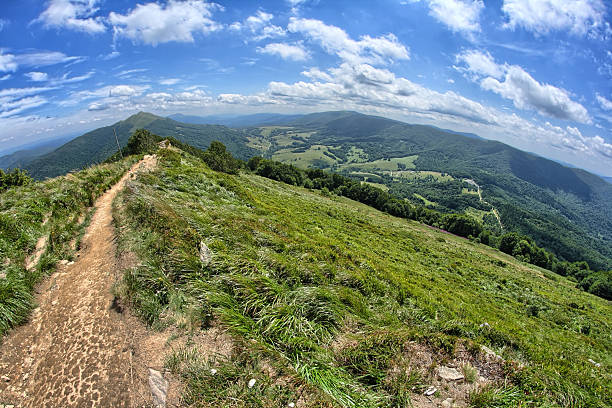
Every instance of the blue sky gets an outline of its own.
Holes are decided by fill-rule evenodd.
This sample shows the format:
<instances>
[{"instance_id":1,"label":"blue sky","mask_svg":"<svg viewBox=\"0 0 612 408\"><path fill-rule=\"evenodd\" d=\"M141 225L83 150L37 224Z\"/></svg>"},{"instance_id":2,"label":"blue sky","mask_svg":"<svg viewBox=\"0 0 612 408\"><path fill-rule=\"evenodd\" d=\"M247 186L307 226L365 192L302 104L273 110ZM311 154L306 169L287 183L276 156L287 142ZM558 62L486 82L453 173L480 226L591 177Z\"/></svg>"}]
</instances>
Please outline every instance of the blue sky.
<instances>
[{"instance_id":1,"label":"blue sky","mask_svg":"<svg viewBox=\"0 0 612 408\"><path fill-rule=\"evenodd\" d=\"M608 176L612 175L612 4L603 0L290 0L265 1L141 0L3 0L0 12L0 151L44 139L80 133L107 125L142 110L162 115L274 112L284 113L347 109L403 120L471 132Z\"/></svg>"}]
</instances>

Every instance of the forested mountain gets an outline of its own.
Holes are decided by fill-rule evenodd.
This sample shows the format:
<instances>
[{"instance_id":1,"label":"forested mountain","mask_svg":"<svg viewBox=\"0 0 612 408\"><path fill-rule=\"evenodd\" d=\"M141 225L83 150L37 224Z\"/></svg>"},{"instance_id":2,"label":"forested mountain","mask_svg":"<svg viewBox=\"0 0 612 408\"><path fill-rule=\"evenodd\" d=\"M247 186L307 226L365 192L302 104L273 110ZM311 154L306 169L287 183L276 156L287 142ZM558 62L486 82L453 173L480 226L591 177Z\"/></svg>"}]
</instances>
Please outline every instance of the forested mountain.
<instances>
[{"instance_id":1,"label":"forested mountain","mask_svg":"<svg viewBox=\"0 0 612 408\"><path fill-rule=\"evenodd\" d=\"M207 148L212 140L221 140L233 154L240 158L247 158L257 153L246 145L247 141L243 132L237 131L224 126L214 125L202 125L181 123L174 120L153 115L148 113L141 112L113 125L100 128L87 133L67 143L54 151L39 157L23 167L34 177L40 179L61 175L73 170L77 170L92 164L99 163L117 151L117 144L113 132L115 128L120 145L124 147L132 133L137 129L142 128L149 130L161 136L172 136L184 142L199 148Z\"/></svg>"},{"instance_id":2,"label":"forested mountain","mask_svg":"<svg viewBox=\"0 0 612 408\"><path fill-rule=\"evenodd\" d=\"M317 167L329 169L386 187L393 193L415 202L424 203L442 211L471 213L490 227L519 232L533 237L537 243L553 251L563 258L571 261L586 260L595 268L605 269L612 267L612 186L597 176L580 169L567 167L553 161L517 149L502 143L449 132L429 126L407 124L393 120L351 112L341 111L306 115L282 126L247 129L252 145L258 147L264 156L303 167Z\"/></svg>"}]
</instances>

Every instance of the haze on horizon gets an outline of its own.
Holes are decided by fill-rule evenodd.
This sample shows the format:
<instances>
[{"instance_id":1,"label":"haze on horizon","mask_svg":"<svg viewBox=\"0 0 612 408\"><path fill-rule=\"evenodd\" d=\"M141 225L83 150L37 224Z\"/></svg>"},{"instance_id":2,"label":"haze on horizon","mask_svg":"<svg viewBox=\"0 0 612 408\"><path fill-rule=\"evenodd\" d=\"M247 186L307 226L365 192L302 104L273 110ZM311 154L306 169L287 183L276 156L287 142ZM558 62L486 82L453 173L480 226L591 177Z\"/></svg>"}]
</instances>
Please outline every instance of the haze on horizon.
<instances>
[{"instance_id":1,"label":"haze on horizon","mask_svg":"<svg viewBox=\"0 0 612 408\"><path fill-rule=\"evenodd\" d=\"M157 1L93 0L5 0L0 15L0 151L45 139L86 132L143 110L165 116L174 113L204 115L228 113L247 114L260 112L301 113L330 110L351 110L472 133L612 177L612 7L601 0L436 0L333 1L315 0L242 1L166 0Z\"/></svg>"}]
</instances>

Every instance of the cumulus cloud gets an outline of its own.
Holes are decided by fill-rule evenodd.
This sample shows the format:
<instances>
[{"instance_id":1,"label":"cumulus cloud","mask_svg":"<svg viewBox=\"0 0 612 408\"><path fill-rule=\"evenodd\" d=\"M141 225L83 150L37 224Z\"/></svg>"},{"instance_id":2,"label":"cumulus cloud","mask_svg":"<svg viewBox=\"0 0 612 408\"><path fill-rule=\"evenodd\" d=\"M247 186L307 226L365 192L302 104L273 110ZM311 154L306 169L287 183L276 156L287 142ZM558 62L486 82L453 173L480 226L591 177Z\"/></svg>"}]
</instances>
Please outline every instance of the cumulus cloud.
<instances>
[{"instance_id":1,"label":"cumulus cloud","mask_svg":"<svg viewBox=\"0 0 612 408\"><path fill-rule=\"evenodd\" d=\"M604 3L600 0L505 0L501 9L506 15L508 20L504 27L511 29L521 27L538 35L545 35L552 31L568 31L574 35L583 36L589 33L593 35L605 27L605 15L606 11Z\"/></svg>"},{"instance_id":2,"label":"cumulus cloud","mask_svg":"<svg viewBox=\"0 0 612 408\"><path fill-rule=\"evenodd\" d=\"M106 29L101 17L92 17L97 13L99 0L50 0L47 4L47 8L33 21L42 23L45 28L64 28L88 33L92 34L104 32Z\"/></svg>"},{"instance_id":3,"label":"cumulus cloud","mask_svg":"<svg viewBox=\"0 0 612 408\"><path fill-rule=\"evenodd\" d=\"M11 54L5 54L1 48L0 51L0 72L14 72L18 69L18 65L15 59L15 56Z\"/></svg>"},{"instance_id":4,"label":"cumulus cloud","mask_svg":"<svg viewBox=\"0 0 612 408\"><path fill-rule=\"evenodd\" d=\"M24 74L25 76L29 78L30 81L37 82L42 82L47 80L48 79L48 75L47 73L39 72L29 72Z\"/></svg>"},{"instance_id":5,"label":"cumulus cloud","mask_svg":"<svg viewBox=\"0 0 612 408\"><path fill-rule=\"evenodd\" d=\"M303 61L308 60L310 56L307 50L299 43L292 44L280 43L271 43L263 47L258 47L256 52L264 54L276 55L286 60L299 61Z\"/></svg>"},{"instance_id":6,"label":"cumulus cloud","mask_svg":"<svg viewBox=\"0 0 612 408\"><path fill-rule=\"evenodd\" d=\"M286 35L286 31L282 27L272 24L273 15L258 9L257 13L247 18L242 22L234 22L229 26L230 30L246 32L250 35L250 40L256 41L260 41L264 39L282 37Z\"/></svg>"},{"instance_id":7,"label":"cumulus cloud","mask_svg":"<svg viewBox=\"0 0 612 408\"><path fill-rule=\"evenodd\" d=\"M101 111L106 110L110 108L110 105L105 103L96 102L92 102L94 103L89 104L88 109L90 111Z\"/></svg>"},{"instance_id":8,"label":"cumulus cloud","mask_svg":"<svg viewBox=\"0 0 612 408\"><path fill-rule=\"evenodd\" d=\"M397 60L408 60L410 56L407 47L400 43L395 35L389 34L379 37L361 36L359 40L353 40L345 31L338 27L326 24L319 20L311 19L303 19L292 17L288 26L289 31L295 33L301 33L311 41L319 44L326 52L336 55L342 59L353 64L364 63L379 65L387 64Z\"/></svg>"},{"instance_id":9,"label":"cumulus cloud","mask_svg":"<svg viewBox=\"0 0 612 408\"><path fill-rule=\"evenodd\" d=\"M454 67L460 71L466 73L493 77L498 79L502 77L506 68L497 64L492 56L487 52L483 52L476 50L466 50L456 56L456 61L459 63L464 63L466 67L459 66Z\"/></svg>"},{"instance_id":10,"label":"cumulus cloud","mask_svg":"<svg viewBox=\"0 0 612 408\"><path fill-rule=\"evenodd\" d=\"M188 0L184 1L170 0L165 4L151 3L139 4L127 14L123 15L112 11L109 16L109 21L113 26L115 36L128 38L137 43L142 43L155 46L161 43L172 42L194 42L194 33L208 34L221 29L221 25L212 19L213 12L222 8L221 6L201 0Z\"/></svg>"},{"instance_id":11,"label":"cumulus cloud","mask_svg":"<svg viewBox=\"0 0 612 408\"><path fill-rule=\"evenodd\" d=\"M603 96L602 96L598 94L596 96L597 101L598 101L602 109L609 111L612 110L612 101L609 100Z\"/></svg>"},{"instance_id":12,"label":"cumulus cloud","mask_svg":"<svg viewBox=\"0 0 612 408\"><path fill-rule=\"evenodd\" d=\"M453 31L458 32L469 33L469 34L480 31L480 15L485 6L482 0L428 0L428 4L430 9L430 15L448 27Z\"/></svg>"},{"instance_id":13,"label":"cumulus cloud","mask_svg":"<svg viewBox=\"0 0 612 408\"><path fill-rule=\"evenodd\" d=\"M464 65L455 68L465 73L473 80L479 82L482 88L496 93L504 98L512 101L515 107L522 109L529 109L534 110L544 115L560 119L571 120L590 124L592 121L585 107L571 99L571 95L567 90L548 84L541 83L536 80L519 65L497 64L489 53L484 53L477 50L468 50L457 55L456 60Z\"/></svg>"}]
</instances>

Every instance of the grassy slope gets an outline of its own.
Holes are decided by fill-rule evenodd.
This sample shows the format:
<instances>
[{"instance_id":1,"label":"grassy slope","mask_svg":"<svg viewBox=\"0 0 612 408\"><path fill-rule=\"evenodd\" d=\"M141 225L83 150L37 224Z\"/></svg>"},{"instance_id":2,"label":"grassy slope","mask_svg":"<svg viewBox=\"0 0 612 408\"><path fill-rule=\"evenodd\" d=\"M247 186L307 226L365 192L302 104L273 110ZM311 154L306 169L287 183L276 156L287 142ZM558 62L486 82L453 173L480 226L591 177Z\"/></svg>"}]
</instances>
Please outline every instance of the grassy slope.
<instances>
[{"instance_id":1,"label":"grassy slope","mask_svg":"<svg viewBox=\"0 0 612 408\"><path fill-rule=\"evenodd\" d=\"M80 218L93 203L95 199L118 180L134 161L133 157L117 163L93 167L71 175L34 183L21 187L14 187L0 194L0 276L0 322L0 337L13 326L24 321L33 305L32 293L34 286L39 279L54 269L56 262L61 259L71 259L73 252L70 242L77 239L82 227ZM34 271L26 271L24 266L26 257L33 252L38 239L48 235L47 247Z\"/></svg>"},{"instance_id":2,"label":"grassy slope","mask_svg":"<svg viewBox=\"0 0 612 408\"><path fill-rule=\"evenodd\" d=\"M212 317L231 329L240 350L232 359L215 363L221 374L213 378L207 370L214 364L189 353L176 354L168 365L182 373L188 384L186 401L211 406L279 406L295 399L299 384L310 386L311 406L404 406L414 385L426 383L427 373L409 381L396 378L397 372L409 372L396 359L410 339L452 356L456 343L485 344L526 367L508 364L506 391L474 394L474 406L583 406L604 407L612 405L610 373L612 366L612 308L608 302L575 289L572 283L546 271L529 266L496 251L413 222L397 219L346 199L327 196L250 175L232 176L213 172L191 156L164 151L158 172L141 176L127 188L117 204L116 218L122 232L121 245L136 252L143 260L142 265L126 273L124 295L150 324L162 326L176 321L176 316L186 315L205 326ZM262 358L273 360L292 380L283 388L262 374L257 361ZM207 266L201 265L197 248L202 239L213 252L213 262ZM241 378L260 378L261 384L251 393ZM344 338L355 341L356 346L329 347ZM602 364L596 368L588 358Z\"/></svg>"}]
</instances>

